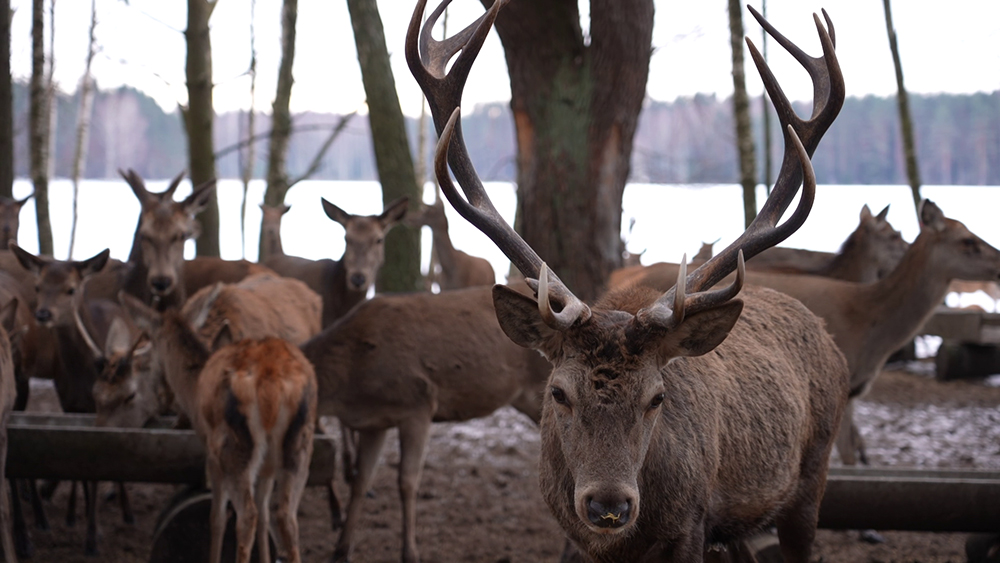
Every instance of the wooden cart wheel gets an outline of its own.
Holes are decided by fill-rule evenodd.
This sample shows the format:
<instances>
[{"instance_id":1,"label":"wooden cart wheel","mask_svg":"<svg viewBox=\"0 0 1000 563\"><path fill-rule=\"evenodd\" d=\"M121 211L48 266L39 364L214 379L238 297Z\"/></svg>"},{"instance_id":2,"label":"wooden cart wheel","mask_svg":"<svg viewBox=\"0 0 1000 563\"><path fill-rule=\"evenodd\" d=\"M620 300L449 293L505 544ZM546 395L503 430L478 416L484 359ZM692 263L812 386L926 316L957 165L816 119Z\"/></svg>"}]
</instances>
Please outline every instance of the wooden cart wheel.
<instances>
[{"instance_id":1,"label":"wooden cart wheel","mask_svg":"<svg viewBox=\"0 0 1000 563\"><path fill-rule=\"evenodd\" d=\"M177 494L159 516L153 539L149 563L203 563L208 560L208 554L210 546L210 531L209 522L212 499L211 491L205 489L189 488ZM234 562L236 545L235 534L235 515L231 513L229 519L223 544L222 562ZM272 538L271 543L272 557L277 552ZM250 561L258 562L256 548Z\"/></svg>"},{"instance_id":2,"label":"wooden cart wheel","mask_svg":"<svg viewBox=\"0 0 1000 563\"><path fill-rule=\"evenodd\" d=\"M968 563L1000 563L1000 534L974 534L969 536L966 542L966 554Z\"/></svg>"}]
</instances>

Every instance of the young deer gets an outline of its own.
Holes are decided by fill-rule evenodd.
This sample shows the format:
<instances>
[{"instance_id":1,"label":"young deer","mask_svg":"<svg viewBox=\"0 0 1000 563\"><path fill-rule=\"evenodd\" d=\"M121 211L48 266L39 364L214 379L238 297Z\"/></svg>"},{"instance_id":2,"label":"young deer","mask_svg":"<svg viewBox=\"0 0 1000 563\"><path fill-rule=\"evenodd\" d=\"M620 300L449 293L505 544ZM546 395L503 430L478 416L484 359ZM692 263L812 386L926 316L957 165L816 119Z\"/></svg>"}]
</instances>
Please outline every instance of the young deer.
<instances>
[{"instance_id":1,"label":"young deer","mask_svg":"<svg viewBox=\"0 0 1000 563\"><path fill-rule=\"evenodd\" d=\"M328 326L366 298L369 289L375 281L376 275L384 260L384 238L389 231L402 220L407 211L408 197L403 197L392 202L377 216L352 215L322 198L322 206L327 216L344 227L346 247L343 257L339 260L311 260L295 256L276 254L268 257L262 264L283 276L301 280L323 297L322 327Z\"/></svg>"},{"instance_id":2,"label":"young deer","mask_svg":"<svg viewBox=\"0 0 1000 563\"><path fill-rule=\"evenodd\" d=\"M166 376L184 413L188 415L207 449L207 472L213 492L210 563L219 563L227 516L227 506L231 501L237 515L237 562L249 563L255 537L260 561L269 563L270 495L277 486L276 542L281 559L299 563L297 509L307 480L316 416L317 385L314 370L298 348L281 338L245 339L234 342L228 324L223 325L211 346L206 346L185 318L176 310L157 312L127 294L121 294L122 302L138 326L149 333L158 356L164 359Z\"/></svg>"},{"instance_id":3,"label":"young deer","mask_svg":"<svg viewBox=\"0 0 1000 563\"><path fill-rule=\"evenodd\" d=\"M413 217L407 217L407 223L415 227L428 226L432 232L432 248L439 270L430 274L431 279L438 284L442 291L477 286L493 286L496 282L496 277L493 269L488 260L468 254L455 248L451 241L443 200L439 199L432 205L422 205L421 210Z\"/></svg>"},{"instance_id":4,"label":"young deer","mask_svg":"<svg viewBox=\"0 0 1000 563\"><path fill-rule=\"evenodd\" d=\"M18 329L16 323L18 300L14 299L0 307L0 539L6 560L11 563L17 563L17 555L12 530L11 506L7 487L2 481L4 475L7 452L7 425L14 407L17 393L15 383L15 368L10 337ZM14 494L17 494L17 489L13 488Z\"/></svg>"},{"instance_id":5,"label":"young deer","mask_svg":"<svg viewBox=\"0 0 1000 563\"><path fill-rule=\"evenodd\" d=\"M36 304L34 315L37 323L53 337L57 345L53 377L60 404L65 413L91 413L96 411L92 390L97 374L85 336L78 328L77 315L82 316L85 322L98 328L101 333L107 330L113 318L121 315L120 308L112 302L97 300L82 301L86 280L104 267L108 259L109 250L104 251L84 261L62 261L36 256L11 243L9 247L25 269L33 273L36 279ZM96 481L84 485L84 493L87 519L86 554L97 554ZM132 523L133 519L124 485L119 485L124 521ZM71 494L67 522L75 522L75 483Z\"/></svg>"},{"instance_id":6,"label":"young deer","mask_svg":"<svg viewBox=\"0 0 1000 563\"><path fill-rule=\"evenodd\" d=\"M434 167L445 194L462 215L491 237L530 282L538 297L526 296L498 285L493 291L498 323L514 342L541 352L554 364L543 406L540 483L545 500L568 536L592 561L703 561L707 545L722 544L736 547L742 538L773 522L777 527L784 561L808 563L833 442L847 396L847 365L820 321L792 298L767 290L740 291L744 276L743 254L750 257L783 240L803 224L814 198L815 180L809 157L842 105L845 92L831 33L815 18L825 56L810 58L750 9L761 25L805 67L816 85L813 116L808 122L797 117L759 53L747 40L785 131L785 152L778 181L757 218L740 238L688 276L683 266L674 287L665 293L635 289L608 295L592 307L577 299L493 208L457 131L461 91L473 61L503 2L495 2L484 17L455 36L438 43L430 33L448 1L430 15L419 34L425 1L420 1L411 20L406 41L406 60L428 99L440 138ZM777 225L802 183L803 191L798 208L786 223ZM735 269L737 279L728 289L706 290ZM466 195L460 195L448 175L449 164ZM461 50L447 74L448 62Z\"/></svg>"}]
</instances>

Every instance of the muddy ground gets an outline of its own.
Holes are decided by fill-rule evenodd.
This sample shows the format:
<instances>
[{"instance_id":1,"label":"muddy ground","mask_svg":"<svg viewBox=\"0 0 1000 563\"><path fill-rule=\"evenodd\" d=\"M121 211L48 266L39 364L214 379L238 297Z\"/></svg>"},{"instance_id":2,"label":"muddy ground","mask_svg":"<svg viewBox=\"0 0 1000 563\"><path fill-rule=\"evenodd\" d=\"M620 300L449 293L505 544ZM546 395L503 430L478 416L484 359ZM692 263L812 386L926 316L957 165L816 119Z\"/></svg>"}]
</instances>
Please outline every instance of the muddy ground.
<instances>
[{"instance_id":1,"label":"muddy ground","mask_svg":"<svg viewBox=\"0 0 1000 563\"><path fill-rule=\"evenodd\" d=\"M418 504L418 542L423 562L557 562L563 545L562 535L538 493L536 462L539 450L539 434L530 421L512 409L504 409L487 418L465 423L436 425L431 438ZM1000 470L1000 389L978 381L938 382L924 375L894 371L885 373L858 408L858 419L873 465L948 468L984 468ZM100 509L100 555L97 559L84 557L82 513L75 528L67 528L64 521L69 486L62 485L46 505L53 529L31 532L37 549L31 561L39 563L147 562L157 515L178 488L172 486L131 484L129 488L137 522L131 525L122 524L117 503L105 501ZM820 530L813 560L828 563L939 563L964 561L965 534L884 532L886 543L877 546L858 541L858 533ZM396 563L400 556L400 508L396 490L397 442L391 434L374 485L374 498L366 499L364 521L353 559L357 563ZM313 487L306 492L300 512L301 540L305 562L329 561L337 536L331 529L325 491ZM54 405L51 387L41 385L34 388L30 410L49 410ZM341 485L339 493L346 499L347 489Z\"/></svg>"}]
</instances>

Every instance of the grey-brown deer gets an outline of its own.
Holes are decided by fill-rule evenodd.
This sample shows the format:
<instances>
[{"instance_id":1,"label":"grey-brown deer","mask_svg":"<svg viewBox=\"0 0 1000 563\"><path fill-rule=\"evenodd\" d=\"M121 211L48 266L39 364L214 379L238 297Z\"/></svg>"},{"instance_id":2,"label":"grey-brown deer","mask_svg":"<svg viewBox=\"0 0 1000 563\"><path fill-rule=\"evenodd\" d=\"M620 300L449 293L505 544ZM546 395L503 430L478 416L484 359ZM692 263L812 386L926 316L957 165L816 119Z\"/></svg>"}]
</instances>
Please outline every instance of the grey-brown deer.
<instances>
[{"instance_id":1,"label":"grey-brown deer","mask_svg":"<svg viewBox=\"0 0 1000 563\"><path fill-rule=\"evenodd\" d=\"M98 373L85 338L78 329L77 315L81 316L85 321L103 335L114 317L122 315L119 305L103 300L83 300L85 281L101 270L107 262L110 252L106 250L84 261L61 261L33 255L11 242L9 247L25 269L33 273L36 279L36 304L34 315L38 324L50 333L57 345L52 375L62 411L70 413L94 413L95 407L92 389ZM85 510L87 515L86 554L97 554L96 481L84 484ZM119 488L123 519L127 522L134 522L125 488L122 484ZM76 486L74 482L67 519L70 523L75 521Z\"/></svg>"},{"instance_id":2,"label":"grey-brown deer","mask_svg":"<svg viewBox=\"0 0 1000 563\"><path fill-rule=\"evenodd\" d=\"M264 265L283 276L301 280L322 297L323 303L322 326L328 326L366 298L369 289L375 281L376 275L384 260L384 239L387 233L405 217L409 200L406 196L389 203L380 215L368 216L350 214L325 199L321 200L324 211L330 219L342 225L345 230L345 252L340 260L314 260L282 254L273 254L263 261Z\"/></svg>"},{"instance_id":3,"label":"grey-brown deer","mask_svg":"<svg viewBox=\"0 0 1000 563\"><path fill-rule=\"evenodd\" d=\"M271 563L268 541L272 489L276 496L276 542L279 558L294 563L301 563L297 514L298 505L307 480L316 418L317 385L314 369L295 345L276 337L234 340L228 324L223 324L211 346L206 346L182 313L171 308L160 314L124 292L120 298L137 325L150 334L157 355L164 360L166 376L183 412L187 414L207 450L207 472L212 488L210 563L219 563L229 502L236 511L237 563L249 563L255 538L260 562Z\"/></svg>"},{"instance_id":4,"label":"grey-brown deer","mask_svg":"<svg viewBox=\"0 0 1000 563\"><path fill-rule=\"evenodd\" d=\"M16 199L0 196L0 248L6 249L11 241L16 243L19 229L19 214L23 206L34 194L33 193L23 198Z\"/></svg>"},{"instance_id":5,"label":"grey-brown deer","mask_svg":"<svg viewBox=\"0 0 1000 563\"><path fill-rule=\"evenodd\" d=\"M13 537L11 507L7 486L3 481L7 452L7 425L14 408L17 392L15 382L15 369L10 336L17 329L16 322L17 310L19 303L15 298L0 307L0 544L3 548L5 560L11 563L17 563L17 554ZM17 489L13 488L16 495Z\"/></svg>"},{"instance_id":6,"label":"grey-brown deer","mask_svg":"<svg viewBox=\"0 0 1000 563\"><path fill-rule=\"evenodd\" d=\"M479 286L493 286L496 282L495 273L489 261L483 258L471 255L454 247L449 234L449 227L443 200L438 198L432 205L422 205L421 210L412 217L407 216L407 223L417 226L428 226L432 233L432 247L433 255L432 264L436 263L439 271L429 272L429 279L437 284L441 290L458 289Z\"/></svg>"},{"instance_id":7,"label":"grey-brown deer","mask_svg":"<svg viewBox=\"0 0 1000 563\"><path fill-rule=\"evenodd\" d=\"M812 205L816 181L808 158L844 103L844 85L834 51L832 24L815 18L825 56L812 59L751 10L762 26L808 70L816 89L812 119L798 118L759 54L747 41L785 130L785 151L778 182L757 218L740 238L688 276L683 267L676 286L665 293L635 289L608 295L592 307L577 299L493 208L465 148L458 126L461 92L476 54L504 2L495 2L485 16L453 37L437 42L429 34L448 2L433 11L420 31L425 2L419 1L406 39L406 61L427 96L440 137L435 167L443 192L460 213L492 239L533 285L537 298L495 286L494 299L499 323L514 342L544 353L554 365L543 406L540 480L543 496L567 535L593 561L703 561L709 544L738 545L740 538L772 522L776 525L785 562L808 562L827 471L828 458L847 396L846 363L819 320L791 298L772 291L751 289L740 294L744 274L743 255L752 256L784 239L803 223ZM800 204L786 224L777 223L802 183ZM705 291L735 269L738 275L734 284L721 290ZM466 195L460 195L448 175L449 165Z\"/></svg>"}]
</instances>

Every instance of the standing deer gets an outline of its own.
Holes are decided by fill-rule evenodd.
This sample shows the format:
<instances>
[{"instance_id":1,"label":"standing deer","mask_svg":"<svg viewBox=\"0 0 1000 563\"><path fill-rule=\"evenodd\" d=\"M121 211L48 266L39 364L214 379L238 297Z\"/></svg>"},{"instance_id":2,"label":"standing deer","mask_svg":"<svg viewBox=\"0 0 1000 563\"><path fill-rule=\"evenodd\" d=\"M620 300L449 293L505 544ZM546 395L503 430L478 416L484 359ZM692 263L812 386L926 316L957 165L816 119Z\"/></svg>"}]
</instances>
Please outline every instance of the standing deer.
<instances>
[{"instance_id":1,"label":"standing deer","mask_svg":"<svg viewBox=\"0 0 1000 563\"><path fill-rule=\"evenodd\" d=\"M448 0L430 15L419 33L425 2L419 1L407 33L405 58L428 99L440 138L434 167L445 194L462 215L490 237L526 277L538 297L530 297L496 285L493 298L501 328L515 343L542 352L553 364L543 408L540 483L545 500L568 536L592 561L703 561L707 545L736 545L743 537L772 522L777 526L784 561L808 563L833 442L848 393L845 361L817 318L792 299L772 291L749 289L738 299L744 276L743 255L751 257L795 232L809 214L816 181L809 157L844 102L844 85L834 51L832 24L826 16L827 29L815 18L825 56L811 59L750 8L762 26L806 68L813 80L816 98L811 120L798 118L753 43L747 41L785 130L785 154L774 190L747 231L720 253L687 276L683 266L674 287L663 294L636 288L608 295L592 307L577 299L493 208L458 131L460 96L471 65L503 2L494 2L488 13L454 37L437 42L430 33ZM777 223L802 183L804 187L798 208L785 224ZM726 289L705 291L735 269L736 281ZM466 195L459 195L447 172L449 165ZM461 50L446 74L448 62Z\"/></svg>"},{"instance_id":2,"label":"standing deer","mask_svg":"<svg viewBox=\"0 0 1000 563\"><path fill-rule=\"evenodd\" d=\"M0 542L3 548L5 560L11 563L17 563L17 557L12 528L11 506L7 487L2 481L4 475L7 452L7 425L14 407L17 393L15 382L15 368L10 337L17 330L16 318L19 301L15 298L0 307ZM13 487L13 494L17 495L17 489Z\"/></svg>"},{"instance_id":3,"label":"standing deer","mask_svg":"<svg viewBox=\"0 0 1000 563\"><path fill-rule=\"evenodd\" d=\"M14 199L3 196L0 196L0 244L0 248L7 248L8 244L12 241L16 243L19 229L19 214L23 205L35 194L33 193L21 199Z\"/></svg>"},{"instance_id":4,"label":"standing deer","mask_svg":"<svg viewBox=\"0 0 1000 563\"><path fill-rule=\"evenodd\" d=\"M9 247L25 269L33 273L36 279L36 307L34 313L36 321L53 336L56 343L56 361L53 371L53 379L62 410L68 413L95 413L95 406L92 389L97 376L97 370L90 358L90 350L84 336L78 328L76 316L81 315L85 322L106 330L114 317L121 315L120 308L112 302L101 300L89 300L81 303L86 280L101 270L107 262L109 254L107 249L85 261L60 261L33 255L11 242ZM85 509L87 516L87 531L84 551L89 555L97 555L96 481L84 484ZM119 487L123 518L128 523L134 522L124 485ZM71 525L75 520L76 483L73 484L66 522Z\"/></svg>"},{"instance_id":5,"label":"standing deer","mask_svg":"<svg viewBox=\"0 0 1000 563\"><path fill-rule=\"evenodd\" d=\"M825 321L826 327L847 359L851 376L851 398L857 398L867 392L890 355L915 336L947 294L951 282L955 279L989 281L1000 280L1000 252L971 232L961 223L946 217L937 205L925 199L920 208L921 231L892 272L881 280L868 283L851 282L816 276L751 272L747 278L749 283L775 289L796 298ZM853 404L849 404L837 443L838 452L844 464L867 463L863 442L852 419ZM670 270L661 266L636 283L653 288L664 288L663 276Z\"/></svg>"},{"instance_id":6,"label":"standing deer","mask_svg":"<svg viewBox=\"0 0 1000 563\"><path fill-rule=\"evenodd\" d=\"M270 497L276 486L276 520L278 556L288 562L299 563L297 508L307 480L316 416L317 384L313 368L297 347L279 338L233 340L229 324L224 324L209 348L178 310L155 311L128 294L121 294L122 303L140 328L149 332L158 356L164 359L166 375L183 412L188 415L207 450L207 472L212 488L210 563L219 563L230 501L237 515L237 563L249 563L255 537L260 561L269 563Z\"/></svg>"},{"instance_id":7,"label":"standing deer","mask_svg":"<svg viewBox=\"0 0 1000 563\"><path fill-rule=\"evenodd\" d=\"M323 302L322 326L328 326L366 298L369 289L375 281L376 275L384 260L384 238L389 231L405 217L409 199L405 196L388 204L380 215L372 216L352 215L326 200L321 200L324 211L330 219L341 224L345 230L345 252L340 260L313 260L281 254L270 255L263 264L281 275L303 281L312 289L321 295Z\"/></svg>"},{"instance_id":8,"label":"standing deer","mask_svg":"<svg viewBox=\"0 0 1000 563\"><path fill-rule=\"evenodd\" d=\"M439 270L430 274L431 279L438 284L441 290L458 289L477 286L493 286L496 282L495 273L489 261L483 258L470 255L454 247L449 234L448 221L445 211L443 200L439 199L432 205L424 205L414 218L407 217L407 223L417 227L428 226L432 232L432 248Z\"/></svg>"}]
</instances>

